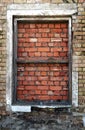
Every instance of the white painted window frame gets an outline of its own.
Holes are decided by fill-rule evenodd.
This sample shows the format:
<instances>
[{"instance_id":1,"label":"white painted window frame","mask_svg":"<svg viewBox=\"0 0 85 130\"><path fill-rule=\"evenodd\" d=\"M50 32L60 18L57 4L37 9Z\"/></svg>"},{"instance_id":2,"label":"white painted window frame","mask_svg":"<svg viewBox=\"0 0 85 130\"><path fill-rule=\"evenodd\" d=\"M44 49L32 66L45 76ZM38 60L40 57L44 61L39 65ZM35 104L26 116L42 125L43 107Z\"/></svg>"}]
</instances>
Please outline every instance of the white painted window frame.
<instances>
[{"instance_id":1,"label":"white painted window frame","mask_svg":"<svg viewBox=\"0 0 85 130\"><path fill-rule=\"evenodd\" d=\"M78 11L77 10L76 4L44 4L12 4L8 6L7 11L7 75L6 92L6 100L7 108L8 112L10 110L15 112L19 111L20 112L30 112L32 106L26 105L17 105L12 104L12 96L13 92L12 84L13 68L13 17L15 16L17 17L22 16L20 17L26 16L30 17L38 16L42 17L42 16L46 17L46 16L53 19L55 16L57 20L63 20L67 19L69 23L69 43L71 43L71 16ZM72 72L72 105L77 106L78 106L78 74L76 72ZM42 106L42 109L43 108L47 107L52 108L67 107L71 107L70 105L64 106L59 105L57 106ZM75 85L76 83L76 87L75 89ZM41 106L37 106L37 107L41 107Z\"/></svg>"}]
</instances>

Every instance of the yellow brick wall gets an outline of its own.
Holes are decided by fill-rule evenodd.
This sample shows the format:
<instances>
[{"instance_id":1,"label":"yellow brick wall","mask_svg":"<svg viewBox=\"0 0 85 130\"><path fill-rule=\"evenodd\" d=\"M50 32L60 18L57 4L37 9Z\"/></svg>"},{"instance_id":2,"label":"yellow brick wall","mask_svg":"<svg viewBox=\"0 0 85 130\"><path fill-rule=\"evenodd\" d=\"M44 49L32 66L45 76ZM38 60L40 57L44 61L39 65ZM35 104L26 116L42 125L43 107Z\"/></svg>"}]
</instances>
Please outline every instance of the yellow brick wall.
<instances>
[{"instance_id":1,"label":"yellow brick wall","mask_svg":"<svg viewBox=\"0 0 85 130\"><path fill-rule=\"evenodd\" d=\"M13 4L34 3L56 3L54 4L63 3L76 3L78 7L78 11L72 19L73 19L72 22L72 40L73 56L75 56L74 61L75 59L75 63L73 67L73 71L77 71L78 73L78 78L79 96L79 106L84 106L85 104L85 4L84 0L0 0L0 114L5 114L6 98L6 61L7 57L6 48L8 43L6 43L6 32L8 31L7 28L7 19L6 21L7 5L9 4Z\"/></svg>"}]
</instances>

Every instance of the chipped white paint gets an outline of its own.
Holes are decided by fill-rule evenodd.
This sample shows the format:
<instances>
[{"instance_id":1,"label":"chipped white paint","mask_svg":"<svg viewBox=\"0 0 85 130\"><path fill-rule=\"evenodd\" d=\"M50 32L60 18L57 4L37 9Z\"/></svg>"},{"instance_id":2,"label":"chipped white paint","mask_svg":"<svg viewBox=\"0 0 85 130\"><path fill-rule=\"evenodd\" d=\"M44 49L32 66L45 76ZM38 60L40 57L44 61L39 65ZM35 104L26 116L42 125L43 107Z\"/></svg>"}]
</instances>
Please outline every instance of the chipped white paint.
<instances>
[{"instance_id":1,"label":"chipped white paint","mask_svg":"<svg viewBox=\"0 0 85 130\"><path fill-rule=\"evenodd\" d=\"M13 36L13 16L27 16L29 17L30 15L32 20L32 17L36 16L40 16L40 20L45 20L49 20L49 18L53 20L55 15L56 16L58 16L54 18L57 20L65 20L65 19L69 21L71 21L72 20L68 17L68 19L66 16L73 16L71 15L77 12L77 8L76 4L72 4L74 3L70 4L14 4L8 5L7 10L7 78L6 95L6 101L8 110L17 111L30 112L31 110L31 106L27 105L26 106L12 105L12 90L13 92L12 83L12 77L13 79L12 75L13 71L11 70L13 70L12 66L13 50L13 40L12 42ZM73 77L75 77L71 80L73 81L73 86L72 84L73 90L71 91L74 91L76 93L75 95L77 98L76 94L77 95L77 89L75 89L75 85L74 81L76 81L77 83L75 76L77 75L73 73ZM74 93L73 94L72 100L74 100L74 101L72 101L74 105L77 105L78 104L77 100L75 100ZM54 107L61 107L61 106L47 106L53 108ZM37 106L40 107L44 107L42 108L48 107L46 106ZM44 16L44 19L43 18L42 16ZM67 106L62 106L64 107L66 107ZM62 17L59 16L64 16ZM68 105L67 107L69 107ZM33 19L34 21L34 18ZM70 38L69 39L70 41Z\"/></svg>"},{"instance_id":2,"label":"chipped white paint","mask_svg":"<svg viewBox=\"0 0 85 130\"><path fill-rule=\"evenodd\" d=\"M43 4L14 4L8 5L7 9L10 10L37 10L42 11L47 10L47 13L49 9L50 12L54 10L54 11L58 10L57 11L63 10L64 12L65 10L70 13L69 10L72 11L73 14L73 12L76 13L77 7L77 5L73 3L69 4L54 4L47 3ZM59 15L59 12L58 13Z\"/></svg>"},{"instance_id":3,"label":"chipped white paint","mask_svg":"<svg viewBox=\"0 0 85 130\"><path fill-rule=\"evenodd\" d=\"M12 41L13 37L12 24L12 16L7 13L7 26L8 24L7 29L7 76L6 81L7 79L6 84L6 102L8 106L12 104L12 64L13 50L12 52L13 45Z\"/></svg>"},{"instance_id":4,"label":"chipped white paint","mask_svg":"<svg viewBox=\"0 0 85 130\"><path fill-rule=\"evenodd\" d=\"M78 72L72 72L72 105L77 107L78 105Z\"/></svg>"},{"instance_id":5,"label":"chipped white paint","mask_svg":"<svg viewBox=\"0 0 85 130\"><path fill-rule=\"evenodd\" d=\"M23 106L21 105L22 106L17 105L19 106L15 105L16 106L12 105L11 110L11 111L16 112L16 111L19 112L31 112L31 106Z\"/></svg>"}]
</instances>

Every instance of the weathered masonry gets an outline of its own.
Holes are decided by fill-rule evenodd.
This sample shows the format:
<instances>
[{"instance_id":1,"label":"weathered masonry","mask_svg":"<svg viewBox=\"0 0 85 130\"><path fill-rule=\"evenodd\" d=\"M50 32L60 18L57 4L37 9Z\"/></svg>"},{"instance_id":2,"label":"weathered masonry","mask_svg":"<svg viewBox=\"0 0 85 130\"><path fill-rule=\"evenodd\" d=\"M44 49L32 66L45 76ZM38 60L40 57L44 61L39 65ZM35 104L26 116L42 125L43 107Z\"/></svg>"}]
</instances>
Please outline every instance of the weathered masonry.
<instances>
[{"instance_id":1,"label":"weathered masonry","mask_svg":"<svg viewBox=\"0 0 85 130\"><path fill-rule=\"evenodd\" d=\"M26 23L25 23L21 21L18 24L18 49L16 49L18 53L16 53L17 55L17 63L15 63L17 66L17 85L14 86L17 86L17 99L22 100L34 101L34 103L38 100L43 100L47 101L52 100L60 101L64 100L68 100L68 87L70 83L68 83L69 81L69 74L68 70L69 70L68 47L68 24L66 21L62 23L60 22L62 21L58 21L58 23L55 21L48 21L44 22L44 20L41 24L41 21L34 23L34 22L30 24L28 20Z\"/></svg>"},{"instance_id":2,"label":"weathered masonry","mask_svg":"<svg viewBox=\"0 0 85 130\"><path fill-rule=\"evenodd\" d=\"M83 0L77 1L48 0L44 1L39 0L32 1L34 0L14 0L6 1L2 0L0 4L1 9L0 30L0 62L1 60L0 67L0 87L1 85L0 91L1 95L0 96L0 111L3 115L7 111L11 111L15 112L19 111L26 112L30 112L32 107L36 107L47 108L45 107L54 108L74 108L79 107L79 112L82 108L82 112L84 111L85 95L85 77L84 73L85 67L84 63L85 59L84 49L85 45L84 37L85 33L85 4Z\"/></svg>"},{"instance_id":3,"label":"weathered masonry","mask_svg":"<svg viewBox=\"0 0 85 130\"><path fill-rule=\"evenodd\" d=\"M8 26L9 30L8 35L8 41L10 40L9 46L12 45L10 49L10 53L8 50L9 59L8 57L8 63L12 65L11 66L10 68L8 64L8 77L7 84L8 84L7 88L9 88L9 83L10 85L10 95L8 91L7 94L7 104L11 105L11 108L16 111L18 110L18 106L25 104L30 110L31 106L45 107L70 107L72 104L72 90L72 75L71 77L72 69L72 60L71 33L71 16L67 16L69 15L73 15L71 14L76 13L76 6L74 3L71 8L67 6L66 5L65 13L64 15L62 9L63 5L58 6L54 5L50 5L52 9L51 11L50 8L48 4L40 6L38 10L35 9L38 8L38 5L34 6L33 11L32 9L31 13L27 5L25 5L26 10L23 12L23 6L18 6L22 9L21 10L8 10L7 14L8 20ZM46 6L47 8L44 12L41 7L43 6L43 10ZM75 104L77 104L77 99L74 99ZM28 15L24 14L27 10ZM59 10L61 10L60 14L58 14ZM63 14L63 16L59 17L59 15L61 15ZM9 68L11 73L9 74ZM74 81L77 82L77 79ZM76 89L73 90L76 92ZM11 24L10 26L10 22L11 20ZM23 107L22 110L24 111ZM17 8L13 6L15 8L13 9ZM9 100L12 99L12 101ZM11 56L11 61L10 59Z\"/></svg>"}]
</instances>

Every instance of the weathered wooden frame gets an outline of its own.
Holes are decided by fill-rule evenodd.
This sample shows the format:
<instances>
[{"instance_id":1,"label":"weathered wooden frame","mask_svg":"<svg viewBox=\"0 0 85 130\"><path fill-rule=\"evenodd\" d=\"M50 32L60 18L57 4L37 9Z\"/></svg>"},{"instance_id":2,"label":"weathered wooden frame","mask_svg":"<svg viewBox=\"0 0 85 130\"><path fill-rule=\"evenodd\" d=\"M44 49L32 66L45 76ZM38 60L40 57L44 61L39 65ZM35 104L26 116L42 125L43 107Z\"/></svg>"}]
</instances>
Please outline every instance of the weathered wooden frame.
<instances>
[{"instance_id":1,"label":"weathered wooden frame","mask_svg":"<svg viewBox=\"0 0 85 130\"><path fill-rule=\"evenodd\" d=\"M49 21L50 20L55 21L59 20L61 21L65 20L68 21L69 34L69 60L69 74L70 72L69 79L69 83L70 81L69 88L69 100L70 104L69 105L47 106L39 106L39 105L36 107L49 107L53 108L64 107L71 107L72 101L72 53L71 36L71 18L72 14L76 13L77 12L77 8L75 4L66 4L68 5L60 4L59 5L53 4L42 4L38 5L38 4L33 5L28 4L28 5L23 4L19 5L14 5L8 6L7 17L7 31L8 29L7 36L7 58L7 81L6 94L6 98L7 106L8 110L17 111L23 111L28 112L26 111L31 111L31 106L28 104L25 105L25 107L22 103L21 107L18 103L17 105L16 100L12 100L17 96L13 97L13 94L16 93L15 89L13 89L13 85L17 82L15 82L15 79L13 83L13 78L16 74L16 69L14 75L13 73L13 69L14 71L15 62L13 60L14 54L15 56L13 49L14 45L13 44L13 34L16 33L17 29L16 27L15 32L13 32L14 28L13 27L13 22L15 27L16 25L16 23L19 18L22 20L24 16L25 18L26 16L25 20L31 20L31 21L36 19L37 20L41 20L41 21L45 20ZM21 110L19 110L20 107L23 109ZM77 104L76 100L74 103ZM15 103L14 105L13 102L15 102ZM17 68L15 66L15 69ZM15 20L16 22L13 21ZM16 35L15 38L16 40Z\"/></svg>"}]
</instances>

